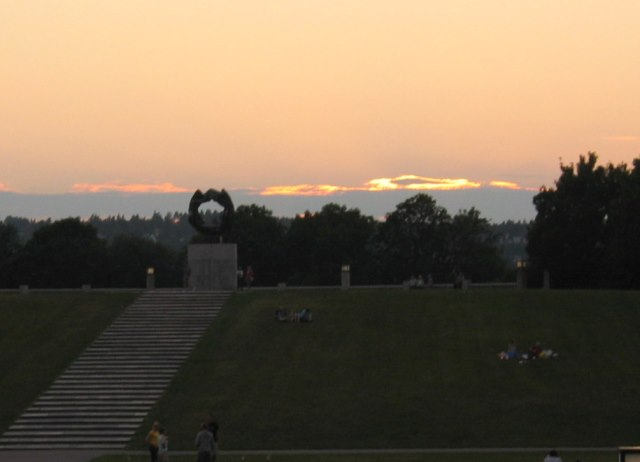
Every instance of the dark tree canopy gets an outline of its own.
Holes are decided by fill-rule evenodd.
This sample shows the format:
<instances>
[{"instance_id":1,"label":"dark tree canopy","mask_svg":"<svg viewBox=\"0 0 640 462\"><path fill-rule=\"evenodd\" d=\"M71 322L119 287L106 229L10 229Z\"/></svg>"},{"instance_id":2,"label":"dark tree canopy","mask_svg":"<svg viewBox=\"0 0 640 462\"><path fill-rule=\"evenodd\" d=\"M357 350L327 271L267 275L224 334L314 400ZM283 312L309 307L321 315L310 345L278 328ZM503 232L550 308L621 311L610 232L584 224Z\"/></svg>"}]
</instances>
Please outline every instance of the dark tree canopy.
<instances>
[{"instance_id":1,"label":"dark tree canopy","mask_svg":"<svg viewBox=\"0 0 640 462\"><path fill-rule=\"evenodd\" d=\"M82 222L78 219L69 218L46 225L34 232L33 236L27 243L24 250L25 254L25 264L24 268L30 273L21 275L31 286L52 288L79 287L84 284L91 284L97 286L104 286L106 279L107 258L106 243L103 239L98 238L96 229L92 226Z\"/></svg>"},{"instance_id":2,"label":"dark tree canopy","mask_svg":"<svg viewBox=\"0 0 640 462\"><path fill-rule=\"evenodd\" d=\"M5 288L16 285L15 278L15 274L16 266L21 248L17 230L13 225L0 223L0 287Z\"/></svg>"},{"instance_id":3,"label":"dark tree canopy","mask_svg":"<svg viewBox=\"0 0 640 462\"><path fill-rule=\"evenodd\" d=\"M552 285L559 288L638 287L638 269L637 259L640 255L637 238L640 227L638 199L640 199L639 160L634 161L634 170L630 172L625 164L601 166L597 165L597 155L591 151L587 156L580 156L577 164L561 165L561 174L554 188L542 188L534 198L537 215L529 231L527 248L534 271L548 270L551 276Z\"/></svg>"},{"instance_id":4,"label":"dark tree canopy","mask_svg":"<svg viewBox=\"0 0 640 462\"><path fill-rule=\"evenodd\" d=\"M317 284L339 284L341 265L348 264L353 268L353 283L364 277L368 261L368 247L375 228L374 220L370 217L362 215L358 209L351 209L333 203L325 205L318 214L307 212L302 216L296 217L291 224L287 236L287 259L291 272L294 276L289 282L306 285Z\"/></svg>"},{"instance_id":5,"label":"dark tree canopy","mask_svg":"<svg viewBox=\"0 0 640 462\"><path fill-rule=\"evenodd\" d=\"M478 210L472 208L468 210L463 210L454 216L451 222L447 238L448 246L448 257L449 269L454 273L459 272L472 281L497 281L504 275L505 265L498 246L498 237L491 229L487 220L481 217Z\"/></svg>"},{"instance_id":6,"label":"dark tree canopy","mask_svg":"<svg viewBox=\"0 0 640 462\"><path fill-rule=\"evenodd\" d=\"M412 276L432 274L438 279L442 280L447 277L445 244L447 227L450 223L451 219L445 208L437 205L435 200L427 194L418 194L397 205L396 210L388 214L385 221L380 227L378 238L378 246L379 258L386 262L384 269L384 279L394 283L398 283Z\"/></svg>"},{"instance_id":7,"label":"dark tree canopy","mask_svg":"<svg viewBox=\"0 0 640 462\"><path fill-rule=\"evenodd\" d=\"M166 247L149 239L130 235L119 235L108 246L110 269L108 276L109 285L113 287L123 287L136 288L145 287L147 270L150 267L154 268L155 282L156 287L179 287L183 285L184 268L185 262L184 256L180 257Z\"/></svg>"},{"instance_id":8,"label":"dark tree canopy","mask_svg":"<svg viewBox=\"0 0 640 462\"><path fill-rule=\"evenodd\" d=\"M230 235L231 241L238 244L238 263L241 268L252 267L258 284L263 285L274 285L281 281L282 273L285 266L283 261L285 228L282 223L272 216L272 212L264 207L253 204L248 206L244 205L237 208L235 212L235 225Z\"/></svg>"}]
</instances>

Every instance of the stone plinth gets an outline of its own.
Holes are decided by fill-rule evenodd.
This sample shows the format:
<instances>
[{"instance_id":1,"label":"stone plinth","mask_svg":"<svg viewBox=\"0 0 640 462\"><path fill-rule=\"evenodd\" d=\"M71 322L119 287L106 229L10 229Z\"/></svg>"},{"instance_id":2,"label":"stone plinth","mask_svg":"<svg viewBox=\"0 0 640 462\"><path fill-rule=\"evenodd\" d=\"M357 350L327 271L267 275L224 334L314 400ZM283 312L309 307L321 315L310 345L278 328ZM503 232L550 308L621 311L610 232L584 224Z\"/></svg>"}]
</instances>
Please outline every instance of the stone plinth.
<instances>
[{"instance_id":1,"label":"stone plinth","mask_svg":"<svg viewBox=\"0 0 640 462\"><path fill-rule=\"evenodd\" d=\"M237 248L236 244L189 244L188 249L189 287L197 290L237 290Z\"/></svg>"}]
</instances>

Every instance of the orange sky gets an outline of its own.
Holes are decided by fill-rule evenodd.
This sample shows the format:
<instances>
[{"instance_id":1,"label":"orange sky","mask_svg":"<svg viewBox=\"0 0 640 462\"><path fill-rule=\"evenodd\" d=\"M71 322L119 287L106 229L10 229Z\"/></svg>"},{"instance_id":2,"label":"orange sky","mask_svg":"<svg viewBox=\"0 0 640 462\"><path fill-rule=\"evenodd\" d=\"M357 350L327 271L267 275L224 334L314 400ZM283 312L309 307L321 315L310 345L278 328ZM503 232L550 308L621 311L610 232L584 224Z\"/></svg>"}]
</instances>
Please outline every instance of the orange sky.
<instances>
[{"instance_id":1,"label":"orange sky","mask_svg":"<svg viewBox=\"0 0 640 462\"><path fill-rule=\"evenodd\" d=\"M0 190L40 193L113 189L192 190L199 188L253 188L266 194L275 186L302 187L292 192L325 191L322 186L360 190L375 186L374 179L397 179L405 175L417 177L416 190L445 179L464 180L462 184L533 188L552 184L559 173L559 158L571 163L588 151L597 151L602 161L628 162L640 154L640 2L633 0L600 1L538 0L392 0L182 0L2 0L0 10Z\"/></svg>"}]
</instances>

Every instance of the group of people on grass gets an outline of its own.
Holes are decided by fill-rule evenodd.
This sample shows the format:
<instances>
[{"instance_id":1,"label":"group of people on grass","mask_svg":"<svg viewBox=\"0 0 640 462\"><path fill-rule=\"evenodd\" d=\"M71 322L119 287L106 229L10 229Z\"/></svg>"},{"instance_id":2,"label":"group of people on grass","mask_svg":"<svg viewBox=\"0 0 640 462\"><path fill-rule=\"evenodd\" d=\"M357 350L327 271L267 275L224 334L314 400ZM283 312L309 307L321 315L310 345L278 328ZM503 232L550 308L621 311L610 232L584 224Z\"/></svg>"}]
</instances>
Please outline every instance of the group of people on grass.
<instances>
[{"instance_id":1,"label":"group of people on grass","mask_svg":"<svg viewBox=\"0 0 640 462\"><path fill-rule=\"evenodd\" d=\"M281 308L275 311L276 320L280 322L296 322L307 323L313 321L313 317L312 313L310 309L305 308L300 311L293 311L289 312L288 310Z\"/></svg>"},{"instance_id":2,"label":"group of people on grass","mask_svg":"<svg viewBox=\"0 0 640 462\"><path fill-rule=\"evenodd\" d=\"M218 433L219 427L216 421L210 413L206 422L202 424L195 438L195 446L197 450L197 462L214 462L216 458L218 447ZM145 440L149 448L151 462L168 462L168 436L166 431L156 420L153 424Z\"/></svg>"},{"instance_id":3,"label":"group of people on grass","mask_svg":"<svg viewBox=\"0 0 640 462\"><path fill-rule=\"evenodd\" d=\"M519 353L515 340L511 340L508 344L506 351L499 352L497 357L501 360L525 360L547 359L557 357L557 353L550 349L546 349L542 348L541 343L538 341L530 347L526 353Z\"/></svg>"}]
</instances>

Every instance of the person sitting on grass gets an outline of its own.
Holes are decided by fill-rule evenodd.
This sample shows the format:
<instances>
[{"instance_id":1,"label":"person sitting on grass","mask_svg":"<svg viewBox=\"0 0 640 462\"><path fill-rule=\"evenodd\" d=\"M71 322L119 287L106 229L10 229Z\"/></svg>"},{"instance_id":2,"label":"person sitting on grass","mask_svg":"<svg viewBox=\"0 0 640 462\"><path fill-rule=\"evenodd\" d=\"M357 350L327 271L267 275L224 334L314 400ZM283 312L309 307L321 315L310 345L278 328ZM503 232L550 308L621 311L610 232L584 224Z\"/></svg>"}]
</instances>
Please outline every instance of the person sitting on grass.
<instances>
[{"instance_id":1,"label":"person sitting on grass","mask_svg":"<svg viewBox=\"0 0 640 462\"><path fill-rule=\"evenodd\" d=\"M304 322L309 323L307 322L312 322L312 315L311 310L304 308L299 314L299 322Z\"/></svg>"},{"instance_id":2,"label":"person sitting on grass","mask_svg":"<svg viewBox=\"0 0 640 462\"><path fill-rule=\"evenodd\" d=\"M498 354L498 358L501 360L513 360L518 359L519 354L518 354L516 345L515 340L511 340L508 344L507 351L503 351Z\"/></svg>"},{"instance_id":3,"label":"person sitting on grass","mask_svg":"<svg viewBox=\"0 0 640 462\"><path fill-rule=\"evenodd\" d=\"M281 307L275 312L276 315L276 319L280 322L287 322L287 321L289 317L287 310L286 310Z\"/></svg>"},{"instance_id":4,"label":"person sitting on grass","mask_svg":"<svg viewBox=\"0 0 640 462\"><path fill-rule=\"evenodd\" d=\"M538 341L528 349L528 359L532 360L538 358L542 352L543 350L539 341Z\"/></svg>"},{"instance_id":5,"label":"person sitting on grass","mask_svg":"<svg viewBox=\"0 0 640 462\"><path fill-rule=\"evenodd\" d=\"M508 359L513 360L517 359L519 355L518 356L517 347L515 342L516 341L512 339L508 344L507 351L507 355Z\"/></svg>"}]
</instances>

